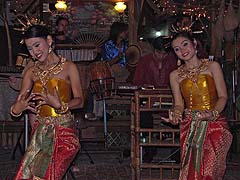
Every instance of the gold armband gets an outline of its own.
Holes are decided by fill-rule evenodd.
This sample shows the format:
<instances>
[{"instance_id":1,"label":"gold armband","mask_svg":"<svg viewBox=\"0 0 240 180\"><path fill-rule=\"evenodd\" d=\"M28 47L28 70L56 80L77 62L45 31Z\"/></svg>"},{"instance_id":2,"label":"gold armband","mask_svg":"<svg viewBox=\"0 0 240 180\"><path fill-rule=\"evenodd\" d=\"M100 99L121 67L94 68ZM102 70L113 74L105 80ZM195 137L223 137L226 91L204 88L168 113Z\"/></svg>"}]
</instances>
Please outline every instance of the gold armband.
<instances>
[{"instance_id":1,"label":"gold armband","mask_svg":"<svg viewBox=\"0 0 240 180\"><path fill-rule=\"evenodd\" d=\"M212 113L212 117L213 115L212 121L213 121L217 120L219 116L220 116L218 111L217 110L213 110Z\"/></svg>"},{"instance_id":2,"label":"gold armband","mask_svg":"<svg viewBox=\"0 0 240 180\"><path fill-rule=\"evenodd\" d=\"M15 114L13 111L13 106L11 106L10 110L10 114L14 117L19 117L23 114L22 113L21 111L19 114Z\"/></svg>"},{"instance_id":3,"label":"gold armband","mask_svg":"<svg viewBox=\"0 0 240 180\"><path fill-rule=\"evenodd\" d=\"M55 112L58 114L65 114L68 110L69 108L67 103L62 102L61 105L60 109L55 109Z\"/></svg>"}]
</instances>

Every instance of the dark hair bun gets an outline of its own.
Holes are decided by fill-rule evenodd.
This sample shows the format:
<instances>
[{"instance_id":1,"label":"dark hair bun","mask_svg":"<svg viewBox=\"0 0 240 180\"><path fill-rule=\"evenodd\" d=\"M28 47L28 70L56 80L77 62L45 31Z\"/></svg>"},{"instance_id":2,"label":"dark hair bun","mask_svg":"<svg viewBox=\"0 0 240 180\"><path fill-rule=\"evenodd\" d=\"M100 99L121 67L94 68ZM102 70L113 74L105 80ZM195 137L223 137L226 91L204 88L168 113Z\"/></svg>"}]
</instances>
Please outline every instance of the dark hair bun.
<instances>
[{"instance_id":1,"label":"dark hair bun","mask_svg":"<svg viewBox=\"0 0 240 180\"><path fill-rule=\"evenodd\" d=\"M49 36L48 28L47 30L46 26L40 25L32 25L34 26L30 26L24 34L23 38L25 39L38 37L47 38L48 34Z\"/></svg>"}]
</instances>

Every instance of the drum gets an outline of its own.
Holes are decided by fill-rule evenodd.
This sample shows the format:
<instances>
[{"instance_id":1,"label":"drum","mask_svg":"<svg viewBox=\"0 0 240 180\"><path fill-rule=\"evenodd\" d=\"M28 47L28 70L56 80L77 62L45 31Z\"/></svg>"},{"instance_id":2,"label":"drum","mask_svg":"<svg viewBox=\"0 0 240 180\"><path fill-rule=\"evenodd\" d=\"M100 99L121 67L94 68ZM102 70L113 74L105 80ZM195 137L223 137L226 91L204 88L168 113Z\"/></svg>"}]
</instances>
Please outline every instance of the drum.
<instances>
[{"instance_id":1,"label":"drum","mask_svg":"<svg viewBox=\"0 0 240 180\"><path fill-rule=\"evenodd\" d=\"M95 62L90 65L90 76L91 74L90 89L91 93L94 95L96 100L100 100L108 98L110 98L113 94L115 90L115 80L112 76L111 68L110 67L108 63L104 61L97 61L99 62Z\"/></svg>"},{"instance_id":2,"label":"drum","mask_svg":"<svg viewBox=\"0 0 240 180\"><path fill-rule=\"evenodd\" d=\"M25 54L18 53L16 61L16 66L22 68L26 67L26 66L30 60L29 56Z\"/></svg>"},{"instance_id":3,"label":"drum","mask_svg":"<svg viewBox=\"0 0 240 180\"><path fill-rule=\"evenodd\" d=\"M99 79L98 80L107 78L111 78L112 76L111 68L110 67L108 63L104 61L96 61L98 62L91 63L90 66L90 70L91 80L95 80Z\"/></svg>"},{"instance_id":4,"label":"drum","mask_svg":"<svg viewBox=\"0 0 240 180\"><path fill-rule=\"evenodd\" d=\"M140 60L141 54L141 48L140 50L139 46L135 45L130 45L127 49L125 53L126 57L126 61L127 65L129 65L131 67L135 67L137 65L139 58Z\"/></svg>"}]
</instances>

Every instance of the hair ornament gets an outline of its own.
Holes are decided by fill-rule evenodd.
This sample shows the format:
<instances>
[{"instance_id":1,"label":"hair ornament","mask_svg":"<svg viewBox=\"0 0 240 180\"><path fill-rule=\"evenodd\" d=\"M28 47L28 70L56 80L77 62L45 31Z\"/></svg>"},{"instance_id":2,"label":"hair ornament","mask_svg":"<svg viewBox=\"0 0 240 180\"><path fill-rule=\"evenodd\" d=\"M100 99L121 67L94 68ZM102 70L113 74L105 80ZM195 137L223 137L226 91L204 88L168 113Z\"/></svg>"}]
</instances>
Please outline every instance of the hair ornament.
<instances>
[{"instance_id":1,"label":"hair ornament","mask_svg":"<svg viewBox=\"0 0 240 180\"><path fill-rule=\"evenodd\" d=\"M193 34L198 34L203 32L204 26L204 25L200 18L196 17L198 18L194 19L194 21L192 17L184 17L182 20L178 21L174 24L173 23L169 29L172 33L177 33L175 34L185 32ZM196 21L199 21L200 22L202 27L201 27L197 29L193 29L193 25L194 25Z\"/></svg>"},{"instance_id":2,"label":"hair ornament","mask_svg":"<svg viewBox=\"0 0 240 180\"><path fill-rule=\"evenodd\" d=\"M169 30L173 33L189 32L192 32L192 29L191 29L193 25L195 22L192 22L188 25L177 23L176 25L172 24Z\"/></svg>"},{"instance_id":3,"label":"hair ornament","mask_svg":"<svg viewBox=\"0 0 240 180\"><path fill-rule=\"evenodd\" d=\"M22 15L24 14L19 14L16 16L17 22L23 27L19 28L14 28L14 30L20 31L24 33L24 32L28 30L28 28L34 25L40 25L44 26L47 24L42 23L44 22L39 19L29 16L26 14Z\"/></svg>"},{"instance_id":4,"label":"hair ornament","mask_svg":"<svg viewBox=\"0 0 240 180\"><path fill-rule=\"evenodd\" d=\"M30 27L34 25L40 25L44 26L47 25L42 22L44 21L41 21L41 20L34 17L29 16L26 14L17 14L16 17L17 22L18 22L21 27L17 28L14 28L14 30L22 32L24 34L28 29ZM24 42L23 38L20 42L20 44L23 44Z\"/></svg>"}]
</instances>

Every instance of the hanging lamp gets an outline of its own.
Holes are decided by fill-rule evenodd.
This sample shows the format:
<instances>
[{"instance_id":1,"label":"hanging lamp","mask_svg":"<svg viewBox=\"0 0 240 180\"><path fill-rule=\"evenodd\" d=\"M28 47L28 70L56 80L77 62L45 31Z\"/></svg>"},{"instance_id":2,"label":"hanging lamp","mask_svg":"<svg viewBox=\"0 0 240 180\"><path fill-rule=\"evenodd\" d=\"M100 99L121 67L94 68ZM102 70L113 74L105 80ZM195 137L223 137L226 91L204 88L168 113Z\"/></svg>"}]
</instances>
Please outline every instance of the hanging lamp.
<instances>
[{"instance_id":1,"label":"hanging lamp","mask_svg":"<svg viewBox=\"0 0 240 180\"><path fill-rule=\"evenodd\" d=\"M114 8L117 12L122 13L124 12L127 6L126 7L125 2L116 2L116 6L115 4Z\"/></svg>"},{"instance_id":2,"label":"hanging lamp","mask_svg":"<svg viewBox=\"0 0 240 180\"><path fill-rule=\"evenodd\" d=\"M55 8L59 11L66 11L67 7L66 1L62 0L58 0L56 4L55 3Z\"/></svg>"}]
</instances>

